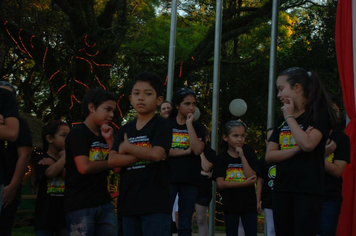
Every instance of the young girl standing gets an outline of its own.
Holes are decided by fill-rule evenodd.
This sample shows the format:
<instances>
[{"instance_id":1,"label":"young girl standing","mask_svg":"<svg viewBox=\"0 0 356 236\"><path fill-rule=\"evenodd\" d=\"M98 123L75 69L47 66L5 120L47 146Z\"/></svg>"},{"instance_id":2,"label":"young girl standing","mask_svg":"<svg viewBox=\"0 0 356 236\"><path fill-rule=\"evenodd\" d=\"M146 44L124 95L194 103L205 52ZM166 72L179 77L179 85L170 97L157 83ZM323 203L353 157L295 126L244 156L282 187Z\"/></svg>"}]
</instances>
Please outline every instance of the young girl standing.
<instances>
[{"instance_id":1,"label":"young girl standing","mask_svg":"<svg viewBox=\"0 0 356 236\"><path fill-rule=\"evenodd\" d=\"M171 208L172 210L177 193L179 198L178 203L179 210L178 215L178 236L191 236L192 232L192 216L194 212L194 208L197 195L201 166L200 155L204 149L205 135L205 127L202 125L194 121L194 115L196 104L196 97L194 92L190 89L186 88L182 88L177 91L173 97L172 108L170 115L170 122L173 129L172 145L170 151L168 160L170 175L171 203Z\"/></svg>"},{"instance_id":2,"label":"young girl standing","mask_svg":"<svg viewBox=\"0 0 356 236\"><path fill-rule=\"evenodd\" d=\"M299 235L308 236L315 235L322 206L323 183L324 169L324 156L325 144L331 128L336 125L336 116L331 106L330 100L324 90L317 75L300 68L295 67L285 70L278 76L276 84L278 91L278 97L283 104L282 109L283 115L278 119L267 149L266 158L266 162L277 162L274 192L273 207L276 235Z\"/></svg>"},{"instance_id":3,"label":"young girl standing","mask_svg":"<svg viewBox=\"0 0 356 236\"><path fill-rule=\"evenodd\" d=\"M37 157L36 172L37 179L40 183L36 202L35 215L35 230L36 236L60 236L68 235L65 220L65 214L63 208L63 195L65 186L64 179L65 169L64 171L65 159L64 149L65 147L65 138L70 130L66 123L57 120L49 122L42 130L43 151L44 155Z\"/></svg>"},{"instance_id":4,"label":"young girl standing","mask_svg":"<svg viewBox=\"0 0 356 236\"><path fill-rule=\"evenodd\" d=\"M214 165L213 178L216 179L217 188L221 190L223 205L223 209L225 220L226 236L234 236L238 235L239 221L240 216L245 232L246 236L257 236L257 223L256 200L255 188L254 185L257 179L256 175L257 163L257 158L253 149L249 146L245 144L246 133L247 129L246 124L239 120L231 120L225 124L223 131L223 141L220 149L221 151L217 157L217 161Z\"/></svg>"}]
</instances>

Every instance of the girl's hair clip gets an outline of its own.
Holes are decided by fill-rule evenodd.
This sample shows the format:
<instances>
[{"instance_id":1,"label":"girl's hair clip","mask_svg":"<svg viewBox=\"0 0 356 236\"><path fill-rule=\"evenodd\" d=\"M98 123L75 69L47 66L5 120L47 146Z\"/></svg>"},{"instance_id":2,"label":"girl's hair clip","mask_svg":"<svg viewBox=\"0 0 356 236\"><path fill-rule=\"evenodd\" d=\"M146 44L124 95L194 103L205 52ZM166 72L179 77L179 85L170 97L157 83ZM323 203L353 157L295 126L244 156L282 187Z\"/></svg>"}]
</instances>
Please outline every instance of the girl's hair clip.
<instances>
[{"instance_id":1,"label":"girl's hair clip","mask_svg":"<svg viewBox=\"0 0 356 236\"><path fill-rule=\"evenodd\" d=\"M238 119L237 122L241 123L245 128L246 129L247 129L247 125L240 119Z\"/></svg>"},{"instance_id":2,"label":"girl's hair clip","mask_svg":"<svg viewBox=\"0 0 356 236\"><path fill-rule=\"evenodd\" d=\"M312 75L312 74L309 70L307 73L310 78Z\"/></svg>"}]
</instances>

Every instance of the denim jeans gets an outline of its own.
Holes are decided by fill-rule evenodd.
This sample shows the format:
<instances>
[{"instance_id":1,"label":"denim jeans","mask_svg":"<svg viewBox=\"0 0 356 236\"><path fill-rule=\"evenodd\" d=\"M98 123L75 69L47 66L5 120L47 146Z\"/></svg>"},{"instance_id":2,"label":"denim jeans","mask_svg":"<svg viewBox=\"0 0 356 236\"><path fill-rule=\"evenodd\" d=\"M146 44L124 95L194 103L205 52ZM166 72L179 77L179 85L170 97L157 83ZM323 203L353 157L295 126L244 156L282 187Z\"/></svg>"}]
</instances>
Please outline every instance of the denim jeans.
<instances>
[{"instance_id":1,"label":"denim jeans","mask_svg":"<svg viewBox=\"0 0 356 236\"><path fill-rule=\"evenodd\" d=\"M97 207L87 208L75 211L71 211L66 213L66 223L67 221L68 234L72 236L100 236L104 235L111 236L117 236L118 232L117 219L112 201Z\"/></svg>"},{"instance_id":2,"label":"denim jeans","mask_svg":"<svg viewBox=\"0 0 356 236\"><path fill-rule=\"evenodd\" d=\"M124 235L135 236L171 236L171 218L170 214L155 213L153 214L148 214L132 216L123 216L122 220L123 226L123 231Z\"/></svg>"},{"instance_id":3,"label":"denim jeans","mask_svg":"<svg viewBox=\"0 0 356 236\"><path fill-rule=\"evenodd\" d=\"M13 200L11 204L6 207L7 208L2 207L0 215L0 235L3 236L11 236L12 228L15 218L19 204L20 204L22 192L22 185L20 185Z\"/></svg>"},{"instance_id":4,"label":"denim jeans","mask_svg":"<svg viewBox=\"0 0 356 236\"><path fill-rule=\"evenodd\" d=\"M338 222L338 218L340 214L340 211L342 203L341 201L323 201L322 207L322 211L321 216L319 222L318 235L327 236L335 236Z\"/></svg>"},{"instance_id":5,"label":"denim jeans","mask_svg":"<svg viewBox=\"0 0 356 236\"><path fill-rule=\"evenodd\" d=\"M179 197L178 202L178 236L191 236L192 232L192 218L195 208L195 202L197 197L198 191L197 186L181 183L170 184L171 200L171 205L170 209L173 209L174 202L177 194L177 192Z\"/></svg>"},{"instance_id":6,"label":"denim jeans","mask_svg":"<svg viewBox=\"0 0 356 236\"><path fill-rule=\"evenodd\" d=\"M224 216L225 220L225 224L226 236L236 236L238 235L239 223L239 219L241 216L241 222L242 222L245 233L246 236L257 236L257 213L253 212L248 212L250 213L238 214L240 215L236 214L225 213Z\"/></svg>"}]
</instances>

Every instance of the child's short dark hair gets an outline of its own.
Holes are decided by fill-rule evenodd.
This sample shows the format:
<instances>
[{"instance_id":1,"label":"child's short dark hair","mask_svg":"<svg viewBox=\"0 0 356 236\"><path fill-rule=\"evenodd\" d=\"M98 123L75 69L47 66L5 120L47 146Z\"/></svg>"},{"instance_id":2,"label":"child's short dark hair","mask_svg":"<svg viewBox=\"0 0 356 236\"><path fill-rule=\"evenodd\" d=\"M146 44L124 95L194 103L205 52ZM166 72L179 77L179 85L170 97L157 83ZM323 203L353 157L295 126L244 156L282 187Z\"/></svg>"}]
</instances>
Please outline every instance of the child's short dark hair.
<instances>
[{"instance_id":1,"label":"child's short dark hair","mask_svg":"<svg viewBox=\"0 0 356 236\"><path fill-rule=\"evenodd\" d=\"M143 72L141 72L135 76L131 84L131 88L132 87L138 82L146 82L153 87L154 90L156 91L157 97L162 96L163 92L163 84L161 78L156 74L151 72L145 71Z\"/></svg>"},{"instance_id":2,"label":"child's short dark hair","mask_svg":"<svg viewBox=\"0 0 356 236\"><path fill-rule=\"evenodd\" d=\"M82 101L83 113L86 118L90 113L88 107L89 104L92 103L94 104L95 109L103 103L107 101L115 101L117 100L115 95L111 92L104 90L100 88L96 88L96 89L91 90L85 94Z\"/></svg>"},{"instance_id":3,"label":"child's short dark hair","mask_svg":"<svg viewBox=\"0 0 356 236\"><path fill-rule=\"evenodd\" d=\"M47 152L49 147L49 144L47 140L47 135L49 135L52 137L54 137L57 132L58 132L60 127L64 125L69 127L68 124L59 120L54 120L49 122L43 127L42 134L41 134L43 146L43 152Z\"/></svg>"}]
</instances>

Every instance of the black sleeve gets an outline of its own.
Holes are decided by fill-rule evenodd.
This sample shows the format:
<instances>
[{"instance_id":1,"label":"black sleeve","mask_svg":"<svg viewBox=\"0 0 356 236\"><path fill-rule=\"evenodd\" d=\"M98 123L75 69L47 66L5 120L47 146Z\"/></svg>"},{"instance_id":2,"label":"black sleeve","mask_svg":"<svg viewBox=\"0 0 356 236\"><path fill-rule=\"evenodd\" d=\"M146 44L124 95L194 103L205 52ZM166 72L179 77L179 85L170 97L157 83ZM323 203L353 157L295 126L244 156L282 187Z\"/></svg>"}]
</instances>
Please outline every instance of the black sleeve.
<instances>
[{"instance_id":1,"label":"black sleeve","mask_svg":"<svg viewBox=\"0 0 356 236\"><path fill-rule=\"evenodd\" d=\"M19 135L16 141L16 146L19 147L32 147L32 137L30 129L27 122L24 119L20 118L19 121L20 126Z\"/></svg>"},{"instance_id":2,"label":"black sleeve","mask_svg":"<svg viewBox=\"0 0 356 236\"><path fill-rule=\"evenodd\" d=\"M220 154L216 157L216 162L214 163L213 172L213 180L216 180L216 178L221 177L223 177L225 180L226 175L224 167L223 156L224 155Z\"/></svg>"},{"instance_id":3,"label":"black sleeve","mask_svg":"<svg viewBox=\"0 0 356 236\"><path fill-rule=\"evenodd\" d=\"M265 176L265 164L266 164L265 160L265 156L264 156L260 158L258 162L258 172L257 170L258 176L259 178L263 178L264 180Z\"/></svg>"},{"instance_id":4,"label":"black sleeve","mask_svg":"<svg viewBox=\"0 0 356 236\"><path fill-rule=\"evenodd\" d=\"M321 119L316 123L312 123L311 126L316 129L317 129L321 132L324 137L329 137L330 129L329 120L329 116L328 112L324 111L322 114L323 119ZM304 127L307 128L309 127Z\"/></svg>"},{"instance_id":5,"label":"black sleeve","mask_svg":"<svg viewBox=\"0 0 356 236\"><path fill-rule=\"evenodd\" d=\"M244 145L243 148L244 153L250 167L257 173L258 171L258 159L255 152L250 146Z\"/></svg>"},{"instance_id":6,"label":"black sleeve","mask_svg":"<svg viewBox=\"0 0 356 236\"><path fill-rule=\"evenodd\" d=\"M42 165L38 164L40 160L44 159L46 157L44 156L38 156L36 157L35 170L36 176L36 180L38 183L41 182L42 178L45 178L45 172L49 166L47 165Z\"/></svg>"},{"instance_id":7,"label":"black sleeve","mask_svg":"<svg viewBox=\"0 0 356 236\"><path fill-rule=\"evenodd\" d=\"M159 117L158 121L156 124L154 136L152 138L151 143L152 147L157 146L163 147L166 151L167 156L168 156L170 148L171 148L172 140L172 134L173 130L171 126L167 120L163 118Z\"/></svg>"},{"instance_id":8,"label":"black sleeve","mask_svg":"<svg viewBox=\"0 0 356 236\"><path fill-rule=\"evenodd\" d=\"M334 153L335 157L334 160L342 160L348 162L346 163L350 163L350 141L349 137L345 134L341 132L340 131L338 140L335 140L336 144L337 142L337 147Z\"/></svg>"},{"instance_id":9,"label":"black sleeve","mask_svg":"<svg viewBox=\"0 0 356 236\"><path fill-rule=\"evenodd\" d=\"M125 135L127 125L126 125L122 127L121 128L115 139L112 147L111 150L116 151L118 151L120 144L124 139L124 133Z\"/></svg>"},{"instance_id":10,"label":"black sleeve","mask_svg":"<svg viewBox=\"0 0 356 236\"><path fill-rule=\"evenodd\" d=\"M69 150L72 155L73 159L78 156L89 156L90 148L91 150L90 143L86 140L89 138L82 127L78 129L73 128L67 136L66 139L66 148L69 148Z\"/></svg>"},{"instance_id":11,"label":"black sleeve","mask_svg":"<svg viewBox=\"0 0 356 236\"><path fill-rule=\"evenodd\" d=\"M204 154L207 160L213 164L214 164L216 157L216 153L212 148L208 147L206 147L203 152L204 152Z\"/></svg>"},{"instance_id":12,"label":"black sleeve","mask_svg":"<svg viewBox=\"0 0 356 236\"><path fill-rule=\"evenodd\" d=\"M5 89L0 88L1 89L0 94L1 92L1 96L0 97L2 101L0 101L0 113L4 118L5 119L10 117L14 117L18 118L19 117L18 110L17 106L16 99L15 95L11 92Z\"/></svg>"},{"instance_id":13,"label":"black sleeve","mask_svg":"<svg viewBox=\"0 0 356 236\"><path fill-rule=\"evenodd\" d=\"M279 128L283 123L284 121L285 123L283 115L280 115L276 123L275 122L275 126L271 135L269 139L269 141L271 141L275 143L279 144Z\"/></svg>"}]
</instances>

